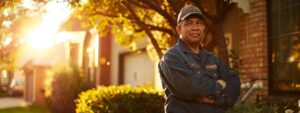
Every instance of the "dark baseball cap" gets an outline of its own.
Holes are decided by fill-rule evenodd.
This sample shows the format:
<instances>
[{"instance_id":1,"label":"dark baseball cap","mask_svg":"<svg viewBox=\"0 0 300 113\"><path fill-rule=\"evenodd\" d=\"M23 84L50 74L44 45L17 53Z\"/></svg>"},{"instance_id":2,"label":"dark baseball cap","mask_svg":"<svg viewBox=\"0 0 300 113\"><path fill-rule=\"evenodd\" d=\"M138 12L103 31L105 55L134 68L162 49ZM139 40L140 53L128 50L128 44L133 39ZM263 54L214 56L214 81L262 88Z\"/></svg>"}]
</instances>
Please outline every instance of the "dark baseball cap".
<instances>
[{"instance_id":1,"label":"dark baseball cap","mask_svg":"<svg viewBox=\"0 0 300 113\"><path fill-rule=\"evenodd\" d=\"M182 20L184 20L188 17L192 15L198 15L202 20L203 18L203 17L202 13L198 7L191 5L187 5L182 8L181 9L179 15L178 13L177 23L178 23Z\"/></svg>"}]
</instances>

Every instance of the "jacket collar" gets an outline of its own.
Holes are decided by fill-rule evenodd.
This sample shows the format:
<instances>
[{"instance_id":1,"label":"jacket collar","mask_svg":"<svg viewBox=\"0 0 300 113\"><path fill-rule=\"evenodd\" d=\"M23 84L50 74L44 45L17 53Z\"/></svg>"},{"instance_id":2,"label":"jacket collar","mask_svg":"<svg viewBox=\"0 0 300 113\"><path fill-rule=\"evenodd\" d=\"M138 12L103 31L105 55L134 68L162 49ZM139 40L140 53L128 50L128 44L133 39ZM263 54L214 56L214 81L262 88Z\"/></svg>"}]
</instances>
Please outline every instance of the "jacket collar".
<instances>
[{"instance_id":1,"label":"jacket collar","mask_svg":"<svg viewBox=\"0 0 300 113\"><path fill-rule=\"evenodd\" d=\"M177 44L175 45L179 46L180 49L185 53L190 53L190 54L194 52L189 48L188 48L186 44L183 40L179 38ZM208 57L207 56L212 54L213 53L209 52L202 47L200 47L200 50L199 48L200 52L201 60L204 61L206 61L204 60Z\"/></svg>"}]
</instances>

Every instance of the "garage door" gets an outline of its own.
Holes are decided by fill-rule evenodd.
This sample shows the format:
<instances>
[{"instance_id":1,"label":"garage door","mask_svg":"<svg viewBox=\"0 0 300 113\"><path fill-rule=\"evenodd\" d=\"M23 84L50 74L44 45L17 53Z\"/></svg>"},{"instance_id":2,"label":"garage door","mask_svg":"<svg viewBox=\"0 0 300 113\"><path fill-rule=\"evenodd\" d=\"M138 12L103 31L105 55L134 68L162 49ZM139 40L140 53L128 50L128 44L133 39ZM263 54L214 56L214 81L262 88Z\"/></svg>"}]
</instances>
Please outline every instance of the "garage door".
<instances>
[{"instance_id":1,"label":"garage door","mask_svg":"<svg viewBox=\"0 0 300 113\"><path fill-rule=\"evenodd\" d=\"M153 84L154 80L154 64L150 59L147 53L148 52L140 52L142 53L137 53L127 54L124 58L124 68L123 66L124 72L124 84L130 84L133 86L141 85L146 84Z\"/></svg>"}]
</instances>

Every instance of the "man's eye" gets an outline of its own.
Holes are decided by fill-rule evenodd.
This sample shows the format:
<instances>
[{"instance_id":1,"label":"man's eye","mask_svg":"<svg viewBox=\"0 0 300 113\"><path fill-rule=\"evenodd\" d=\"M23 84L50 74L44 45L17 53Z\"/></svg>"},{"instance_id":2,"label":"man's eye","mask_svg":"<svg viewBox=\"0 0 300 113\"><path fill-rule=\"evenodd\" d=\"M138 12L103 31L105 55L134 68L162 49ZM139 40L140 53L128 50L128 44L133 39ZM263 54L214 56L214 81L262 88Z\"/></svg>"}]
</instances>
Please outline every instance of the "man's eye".
<instances>
[{"instance_id":1,"label":"man's eye","mask_svg":"<svg viewBox=\"0 0 300 113\"><path fill-rule=\"evenodd\" d=\"M189 22L186 22L186 25L191 25L193 23Z\"/></svg>"},{"instance_id":2,"label":"man's eye","mask_svg":"<svg viewBox=\"0 0 300 113\"><path fill-rule=\"evenodd\" d=\"M204 25L204 23L200 22L196 23L199 25Z\"/></svg>"}]
</instances>

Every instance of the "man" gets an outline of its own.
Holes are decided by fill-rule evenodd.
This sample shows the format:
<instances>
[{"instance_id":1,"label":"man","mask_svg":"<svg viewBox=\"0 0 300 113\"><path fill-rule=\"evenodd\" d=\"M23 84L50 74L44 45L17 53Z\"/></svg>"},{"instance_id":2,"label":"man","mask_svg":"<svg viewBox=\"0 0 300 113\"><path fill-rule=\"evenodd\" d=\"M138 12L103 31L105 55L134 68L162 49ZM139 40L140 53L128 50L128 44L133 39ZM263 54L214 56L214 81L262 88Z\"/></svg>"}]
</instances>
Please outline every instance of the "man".
<instances>
[{"instance_id":1,"label":"man","mask_svg":"<svg viewBox=\"0 0 300 113\"><path fill-rule=\"evenodd\" d=\"M167 51L159 63L159 70L162 81L162 83L167 99L165 105L165 112L168 113L224 113L227 107L232 106L236 101L240 93L240 84L239 77L233 72L229 70L225 64L212 54L201 47L200 43L206 31L206 27L204 21L201 11L196 6L188 5L182 8L178 16L176 29L180 36L180 37L176 45Z\"/></svg>"}]
</instances>

